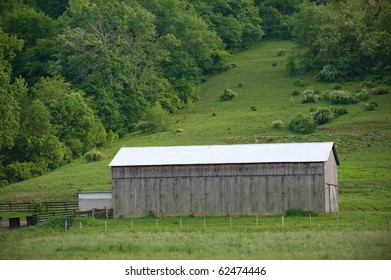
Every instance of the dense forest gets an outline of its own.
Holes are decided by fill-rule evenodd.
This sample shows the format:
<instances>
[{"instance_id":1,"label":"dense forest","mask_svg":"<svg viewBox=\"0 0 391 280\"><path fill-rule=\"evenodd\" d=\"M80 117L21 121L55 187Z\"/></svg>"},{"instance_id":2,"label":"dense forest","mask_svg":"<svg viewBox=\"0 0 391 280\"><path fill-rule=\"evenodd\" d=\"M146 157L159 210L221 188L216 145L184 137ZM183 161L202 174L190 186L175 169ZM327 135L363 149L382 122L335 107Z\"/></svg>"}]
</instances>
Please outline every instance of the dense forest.
<instances>
[{"instance_id":1,"label":"dense forest","mask_svg":"<svg viewBox=\"0 0 391 280\"><path fill-rule=\"evenodd\" d=\"M287 59L287 73L291 75L312 74L316 79L332 82L355 79L382 79L390 85L391 37L391 3L387 0L358 0L354 1L320 0L220 0L213 1L193 0L124 0L114 1L92 0L0 0L0 184L23 180L44 173L113 141L129 132L140 130L147 133L167 129L167 114L173 113L196 101L201 83L211 76L234 67L227 62L230 55L250 48L263 40L274 39L295 40L297 48Z\"/></svg>"}]
</instances>

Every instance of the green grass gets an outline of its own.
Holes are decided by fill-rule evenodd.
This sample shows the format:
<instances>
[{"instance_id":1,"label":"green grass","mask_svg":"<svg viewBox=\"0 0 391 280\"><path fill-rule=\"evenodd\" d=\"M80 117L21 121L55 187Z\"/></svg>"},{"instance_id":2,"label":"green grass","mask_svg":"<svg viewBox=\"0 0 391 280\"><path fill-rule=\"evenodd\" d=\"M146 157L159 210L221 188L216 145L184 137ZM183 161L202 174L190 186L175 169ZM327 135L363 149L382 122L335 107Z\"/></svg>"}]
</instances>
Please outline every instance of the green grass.
<instances>
[{"instance_id":1,"label":"green grass","mask_svg":"<svg viewBox=\"0 0 391 280\"><path fill-rule=\"evenodd\" d=\"M166 227L163 220L159 220L162 228L156 229L155 220L147 220L140 229L136 229L136 222L144 220L133 220L135 228L129 228L130 219L110 221L109 232L102 231L102 222L97 222L89 229L47 232L43 229L28 228L17 231L0 231L0 258L27 259L110 258L166 258L201 259L210 258L320 259L390 259L390 230L388 226L391 208L391 94L371 96L369 102L375 101L380 105L373 111L366 111L362 104L347 105L348 114L318 127L315 133L308 135L301 135L290 132L287 127L289 120L298 114L308 114L311 108L332 105L323 100L315 104L301 104L299 96L291 96L292 91L308 89L329 90L331 84L316 82L309 76L291 77L285 73L286 56L276 56L276 49L285 49L288 56L294 46L288 41L268 41L251 50L232 56L230 63L237 66L213 77L203 84L200 100L182 111L170 116L171 126L168 131L152 134L132 133L102 150L107 157L98 162L86 163L80 159L40 177L0 188L0 201L69 200L77 199L77 191L111 190L110 160L122 146L186 145L285 142L334 141L341 165L338 170L339 181L340 225L336 226L335 216L316 217L311 228L305 218L295 225L287 224L283 230L278 221L281 217L268 217L261 220L265 224L259 229L234 226L227 229L226 225L206 228L186 225L179 231L178 221L168 221ZM222 102L219 98L228 87L238 94L235 100ZM361 82L349 82L342 85L342 89L354 92L359 89ZM271 128L274 120L282 120L285 124L279 129ZM301 88L294 85L298 79L308 82L308 86ZM368 225L361 226L364 209L368 216ZM41 242L45 243L45 250L36 250ZM272 223L268 226L268 219L276 219L277 226ZM254 216L250 218L254 224ZM152 223L148 229L148 222Z\"/></svg>"},{"instance_id":2,"label":"green grass","mask_svg":"<svg viewBox=\"0 0 391 280\"><path fill-rule=\"evenodd\" d=\"M61 229L62 223L52 222L18 230L6 230L0 233L0 259L387 259L391 258L391 240L389 220L385 213L367 213L365 221L362 212L353 212L339 216L337 220L335 215L320 217L313 217L310 222L309 217L285 217L283 226L280 217L259 217L258 224L255 217L207 217L161 218L157 219L147 218L107 220L107 221L88 218L79 218L74 221L74 225L68 233Z\"/></svg>"}]
</instances>

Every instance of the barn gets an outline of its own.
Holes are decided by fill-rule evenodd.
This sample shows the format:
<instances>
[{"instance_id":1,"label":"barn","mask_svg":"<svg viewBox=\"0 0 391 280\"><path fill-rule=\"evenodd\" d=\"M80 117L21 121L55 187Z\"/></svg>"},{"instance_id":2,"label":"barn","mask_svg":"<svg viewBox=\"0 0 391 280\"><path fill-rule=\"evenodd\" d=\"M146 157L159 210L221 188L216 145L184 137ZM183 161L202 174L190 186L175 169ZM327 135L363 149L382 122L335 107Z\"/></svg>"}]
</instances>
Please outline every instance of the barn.
<instances>
[{"instance_id":1,"label":"barn","mask_svg":"<svg viewBox=\"0 0 391 280\"><path fill-rule=\"evenodd\" d=\"M322 214L338 211L338 190L337 167L339 163L334 144L330 142L316 142L310 143L249 144L225 145L146 147L122 147L109 165L112 172L112 204L115 216L134 217L146 216L151 210L157 216L209 215L268 215L281 214L289 208L298 208L315 211Z\"/></svg>"}]
</instances>

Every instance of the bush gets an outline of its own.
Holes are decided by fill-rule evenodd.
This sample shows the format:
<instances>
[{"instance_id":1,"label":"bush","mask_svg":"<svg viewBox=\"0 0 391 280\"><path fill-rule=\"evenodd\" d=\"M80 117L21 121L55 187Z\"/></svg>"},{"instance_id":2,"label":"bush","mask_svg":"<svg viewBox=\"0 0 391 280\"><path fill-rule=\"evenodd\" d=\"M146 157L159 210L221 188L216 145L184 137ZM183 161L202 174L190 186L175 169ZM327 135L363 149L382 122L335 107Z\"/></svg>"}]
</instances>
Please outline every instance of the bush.
<instances>
[{"instance_id":1,"label":"bush","mask_svg":"<svg viewBox=\"0 0 391 280\"><path fill-rule=\"evenodd\" d=\"M374 82L370 80L365 80L367 81L363 81L361 85L362 87L373 88L375 86Z\"/></svg>"},{"instance_id":2,"label":"bush","mask_svg":"<svg viewBox=\"0 0 391 280\"><path fill-rule=\"evenodd\" d=\"M296 63L295 58L294 56L288 56L287 62L286 69L289 75L292 76L297 75L299 73L299 69Z\"/></svg>"},{"instance_id":3,"label":"bush","mask_svg":"<svg viewBox=\"0 0 391 280\"><path fill-rule=\"evenodd\" d=\"M336 118L343 115L348 114L348 110L343 106L335 106L331 107L331 110L334 116L334 118Z\"/></svg>"},{"instance_id":4,"label":"bush","mask_svg":"<svg viewBox=\"0 0 391 280\"><path fill-rule=\"evenodd\" d=\"M290 130L297 133L305 134L309 134L315 131L317 124L311 118L302 116L303 115L299 115L293 118L292 118L288 126L289 130Z\"/></svg>"},{"instance_id":5,"label":"bush","mask_svg":"<svg viewBox=\"0 0 391 280\"><path fill-rule=\"evenodd\" d=\"M318 96L314 90L304 90L301 95L301 102L304 103L315 103L319 101L319 97Z\"/></svg>"},{"instance_id":6,"label":"bush","mask_svg":"<svg viewBox=\"0 0 391 280\"><path fill-rule=\"evenodd\" d=\"M26 180L32 178L35 172L35 167L33 162L16 162L6 166L5 170L5 174L7 177L9 182L16 182Z\"/></svg>"},{"instance_id":7,"label":"bush","mask_svg":"<svg viewBox=\"0 0 391 280\"><path fill-rule=\"evenodd\" d=\"M327 123L331 121L334 117L334 115L331 109L323 107L320 107L312 112L311 115L312 119L319 125Z\"/></svg>"},{"instance_id":8,"label":"bush","mask_svg":"<svg viewBox=\"0 0 391 280\"><path fill-rule=\"evenodd\" d=\"M379 86L377 87L372 90L372 94L375 95L389 94L390 90L388 87L384 86Z\"/></svg>"},{"instance_id":9,"label":"bush","mask_svg":"<svg viewBox=\"0 0 391 280\"><path fill-rule=\"evenodd\" d=\"M279 56L285 56L286 54L286 50L284 49L279 49L276 51L276 55Z\"/></svg>"},{"instance_id":10,"label":"bush","mask_svg":"<svg viewBox=\"0 0 391 280\"><path fill-rule=\"evenodd\" d=\"M237 94L233 91L230 89L225 89L224 92L224 94L220 96L220 100L224 101L228 101L233 99L237 97Z\"/></svg>"},{"instance_id":11,"label":"bush","mask_svg":"<svg viewBox=\"0 0 391 280\"><path fill-rule=\"evenodd\" d=\"M89 163L92 162L99 161L105 157L105 154L102 152L95 149L90 150L90 151L83 155L83 159L87 162Z\"/></svg>"},{"instance_id":12,"label":"bush","mask_svg":"<svg viewBox=\"0 0 391 280\"><path fill-rule=\"evenodd\" d=\"M297 90L293 90L291 94L293 96L297 96L301 93Z\"/></svg>"},{"instance_id":13,"label":"bush","mask_svg":"<svg viewBox=\"0 0 391 280\"><path fill-rule=\"evenodd\" d=\"M308 217L309 215L314 216L318 216L318 213L314 211L310 210L304 210L300 208L291 208L285 211L285 216L290 217Z\"/></svg>"},{"instance_id":14,"label":"bush","mask_svg":"<svg viewBox=\"0 0 391 280\"><path fill-rule=\"evenodd\" d=\"M163 109L161 105L157 102L153 105L153 106L149 108L145 114L144 119L140 126L141 130L146 133L151 133L168 130L169 126L169 113Z\"/></svg>"},{"instance_id":15,"label":"bush","mask_svg":"<svg viewBox=\"0 0 391 280\"><path fill-rule=\"evenodd\" d=\"M283 121L281 120L275 120L277 121L273 121L272 124L272 128L273 128L277 129L282 127L283 125Z\"/></svg>"},{"instance_id":16,"label":"bush","mask_svg":"<svg viewBox=\"0 0 391 280\"><path fill-rule=\"evenodd\" d=\"M355 96L355 98L359 101L365 101L369 99L370 95L368 90L364 89L362 89L362 90L358 92Z\"/></svg>"},{"instance_id":17,"label":"bush","mask_svg":"<svg viewBox=\"0 0 391 280\"><path fill-rule=\"evenodd\" d=\"M334 66L330 65L325 65L322 70L318 73L317 77L319 80L333 82L331 81L336 81L340 76L341 74Z\"/></svg>"},{"instance_id":18,"label":"bush","mask_svg":"<svg viewBox=\"0 0 391 280\"><path fill-rule=\"evenodd\" d=\"M300 87L306 87L308 84L308 82L307 82L299 79L295 81L294 84L295 86Z\"/></svg>"},{"instance_id":19,"label":"bush","mask_svg":"<svg viewBox=\"0 0 391 280\"><path fill-rule=\"evenodd\" d=\"M368 103L363 103L364 109L364 110L368 111L372 111L376 109L375 108L379 105L375 102L372 102Z\"/></svg>"},{"instance_id":20,"label":"bush","mask_svg":"<svg viewBox=\"0 0 391 280\"><path fill-rule=\"evenodd\" d=\"M324 93L324 95L325 99L330 101L331 103L336 104L344 105L349 104L353 104L358 102L357 98L349 92L341 90L336 90L338 91L333 91Z\"/></svg>"}]
</instances>

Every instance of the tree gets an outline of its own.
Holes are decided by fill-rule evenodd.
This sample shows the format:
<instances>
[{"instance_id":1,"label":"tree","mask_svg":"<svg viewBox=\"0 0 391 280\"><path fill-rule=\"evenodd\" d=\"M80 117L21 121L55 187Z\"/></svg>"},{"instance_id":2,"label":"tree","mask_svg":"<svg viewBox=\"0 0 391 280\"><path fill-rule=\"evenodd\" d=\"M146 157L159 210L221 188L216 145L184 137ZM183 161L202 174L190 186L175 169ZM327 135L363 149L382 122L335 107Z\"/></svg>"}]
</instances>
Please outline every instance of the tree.
<instances>
[{"instance_id":1,"label":"tree","mask_svg":"<svg viewBox=\"0 0 391 280\"><path fill-rule=\"evenodd\" d=\"M11 36L3 32L0 27L0 149L5 148L9 148L14 145L14 141L18 133L19 129L20 110L18 102L15 99L11 92L10 78L12 69L10 64L8 61L14 57L16 51L20 51L23 43L14 36Z\"/></svg>"},{"instance_id":2,"label":"tree","mask_svg":"<svg viewBox=\"0 0 391 280\"><path fill-rule=\"evenodd\" d=\"M93 103L98 115L104 122L105 127L109 130L117 131L125 127L131 127L135 119L140 120L137 107L142 106L144 102L138 102L141 94L149 103L158 100L161 93L158 86L165 80L155 67L164 57L164 52L157 48L155 34L154 17L134 1L117 1L103 3L84 8L70 19L70 25L59 37L59 51L57 63L57 73L62 75L80 89L84 90ZM114 118L108 118L108 111L112 114ZM135 108L129 108L129 104L135 104Z\"/></svg>"},{"instance_id":3,"label":"tree","mask_svg":"<svg viewBox=\"0 0 391 280\"><path fill-rule=\"evenodd\" d=\"M297 55L304 71L316 73L323 70L319 78L332 78L336 80L343 78L358 76L369 72L376 73L389 70L387 62L391 57L389 44L391 36L390 32L384 25L383 15L390 13L390 4L386 1L367 1L331 1L326 4L317 4L304 1L300 6L300 10L293 18L293 33L300 50ZM370 7L374 4L376 8Z\"/></svg>"}]
</instances>

